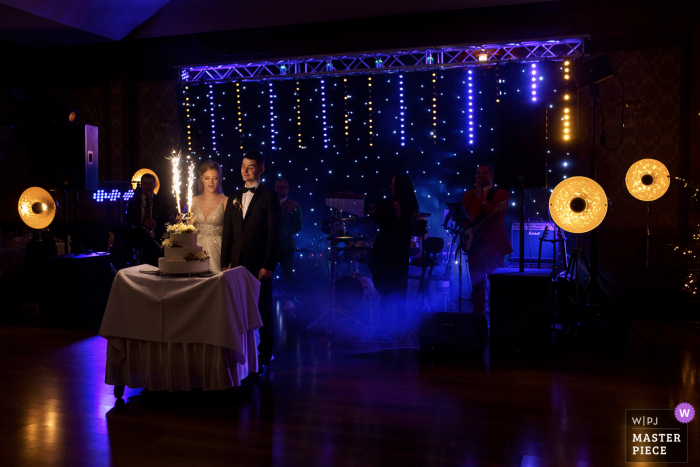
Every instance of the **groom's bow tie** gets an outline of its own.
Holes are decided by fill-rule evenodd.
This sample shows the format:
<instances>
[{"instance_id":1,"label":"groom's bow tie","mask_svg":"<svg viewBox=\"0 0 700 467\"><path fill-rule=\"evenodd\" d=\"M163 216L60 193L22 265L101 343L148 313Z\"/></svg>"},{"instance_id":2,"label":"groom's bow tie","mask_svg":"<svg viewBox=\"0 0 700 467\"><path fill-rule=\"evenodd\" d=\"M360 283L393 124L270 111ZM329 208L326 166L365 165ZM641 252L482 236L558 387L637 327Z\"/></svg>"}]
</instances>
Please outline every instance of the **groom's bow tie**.
<instances>
[{"instance_id":1,"label":"groom's bow tie","mask_svg":"<svg viewBox=\"0 0 700 467\"><path fill-rule=\"evenodd\" d=\"M256 187L248 188L249 187L245 187L242 189L242 193L246 193L249 192L254 193L256 189Z\"/></svg>"}]
</instances>

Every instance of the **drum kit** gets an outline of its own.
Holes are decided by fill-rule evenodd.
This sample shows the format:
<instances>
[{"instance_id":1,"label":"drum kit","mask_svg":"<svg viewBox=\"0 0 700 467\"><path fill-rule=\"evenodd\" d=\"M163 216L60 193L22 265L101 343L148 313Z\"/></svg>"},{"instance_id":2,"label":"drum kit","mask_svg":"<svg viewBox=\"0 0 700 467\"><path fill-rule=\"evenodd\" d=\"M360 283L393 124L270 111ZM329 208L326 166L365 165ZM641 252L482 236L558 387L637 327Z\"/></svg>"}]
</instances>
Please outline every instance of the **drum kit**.
<instances>
[{"instance_id":1,"label":"drum kit","mask_svg":"<svg viewBox=\"0 0 700 467\"><path fill-rule=\"evenodd\" d=\"M339 313L365 327L369 327L364 323L360 322L354 315L361 307L369 307L371 320L372 307L379 297L370 276L358 273L358 264L367 264L374 237L370 235L356 234L348 232L348 227L354 225L366 225L364 214L364 201L365 195L348 192L326 193L326 205L333 209L333 215L322 222L322 232L327 235L325 239L328 243L329 253L327 257L329 262L329 281L331 285L331 302L328 309L305 329L304 333L314 326L324 318L330 316L334 321ZM339 263L350 263L352 270L350 274L337 277Z\"/></svg>"},{"instance_id":2,"label":"drum kit","mask_svg":"<svg viewBox=\"0 0 700 467\"><path fill-rule=\"evenodd\" d=\"M370 275L358 272L358 265L367 264L376 237L370 233L376 230L376 226L369 225L369 218L364 216L365 206L365 195L348 192L340 193L326 193L326 205L333 209L332 215L321 222L321 230L325 235L324 239L328 242L328 251L329 281L331 285L331 300L328 308L321 316L306 327L303 334L327 317L334 321L344 316L365 327L372 326L358 320L360 309L369 309L369 319L373 322L372 309L379 297ZM412 227L410 257L420 257L423 243L427 235L427 219L433 214L420 212ZM350 273L338 277L340 268L343 263L350 265Z\"/></svg>"}]
</instances>

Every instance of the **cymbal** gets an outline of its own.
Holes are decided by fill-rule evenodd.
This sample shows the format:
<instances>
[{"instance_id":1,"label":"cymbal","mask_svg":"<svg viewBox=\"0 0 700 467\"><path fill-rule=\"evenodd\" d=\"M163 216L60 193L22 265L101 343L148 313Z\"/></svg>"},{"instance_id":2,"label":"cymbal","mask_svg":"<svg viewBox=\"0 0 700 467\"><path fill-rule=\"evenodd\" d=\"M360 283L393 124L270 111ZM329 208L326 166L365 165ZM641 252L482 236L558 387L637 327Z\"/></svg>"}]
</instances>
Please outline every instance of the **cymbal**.
<instances>
[{"instance_id":1,"label":"cymbal","mask_svg":"<svg viewBox=\"0 0 700 467\"><path fill-rule=\"evenodd\" d=\"M367 240L374 238L373 237L364 235L359 235L361 236L332 236L328 239L333 240L341 242L358 241Z\"/></svg>"},{"instance_id":2,"label":"cymbal","mask_svg":"<svg viewBox=\"0 0 700 467\"><path fill-rule=\"evenodd\" d=\"M39 187L31 187L24 191L20 197L18 205L19 214L23 222L31 228L38 229L42 229L49 226L55 217L56 208L55 203L49 192Z\"/></svg>"},{"instance_id":3,"label":"cymbal","mask_svg":"<svg viewBox=\"0 0 700 467\"><path fill-rule=\"evenodd\" d=\"M349 252L358 251L368 251L372 250L372 247L368 246L351 246L347 247L340 247L336 250L341 251Z\"/></svg>"},{"instance_id":4,"label":"cymbal","mask_svg":"<svg viewBox=\"0 0 700 467\"><path fill-rule=\"evenodd\" d=\"M432 213L418 213L419 217L431 217L432 215Z\"/></svg>"}]
</instances>

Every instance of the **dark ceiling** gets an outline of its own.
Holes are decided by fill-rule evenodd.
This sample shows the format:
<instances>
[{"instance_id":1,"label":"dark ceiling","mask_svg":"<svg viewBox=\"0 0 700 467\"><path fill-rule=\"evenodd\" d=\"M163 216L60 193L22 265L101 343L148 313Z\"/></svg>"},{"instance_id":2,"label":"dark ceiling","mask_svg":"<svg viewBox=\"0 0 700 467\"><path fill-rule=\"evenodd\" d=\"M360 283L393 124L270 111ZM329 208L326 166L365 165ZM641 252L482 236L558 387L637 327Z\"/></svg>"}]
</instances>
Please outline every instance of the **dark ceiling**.
<instances>
[{"instance_id":1,"label":"dark ceiling","mask_svg":"<svg viewBox=\"0 0 700 467\"><path fill-rule=\"evenodd\" d=\"M336 2L325 0L187 0L90 0L0 0L0 40L27 47L42 48L161 37L278 26L401 15L542 2L554 0L434 0L430 2L423 0L355 0L351 2Z\"/></svg>"}]
</instances>

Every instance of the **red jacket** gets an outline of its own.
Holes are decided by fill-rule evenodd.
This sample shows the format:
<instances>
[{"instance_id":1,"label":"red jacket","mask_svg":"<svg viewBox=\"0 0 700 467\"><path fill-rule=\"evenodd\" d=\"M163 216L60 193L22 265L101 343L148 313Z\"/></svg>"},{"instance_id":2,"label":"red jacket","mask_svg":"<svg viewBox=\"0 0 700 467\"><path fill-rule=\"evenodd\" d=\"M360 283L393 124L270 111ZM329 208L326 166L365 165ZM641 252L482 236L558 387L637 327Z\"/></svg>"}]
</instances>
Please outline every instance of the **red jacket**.
<instances>
[{"instance_id":1,"label":"red jacket","mask_svg":"<svg viewBox=\"0 0 700 467\"><path fill-rule=\"evenodd\" d=\"M483 240L490 255L495 257L507 255L513 251L504 227L505 208L485 222L478 234ZM505 190L497 189L491 202L487 201L487 197L475 198L475 193L473 189L466 192L463 199L463 203L468 215L473 216L485 215L489 213L503 202L507 208L509 197L509 193Z\"/></svg>"}]
</instances>

